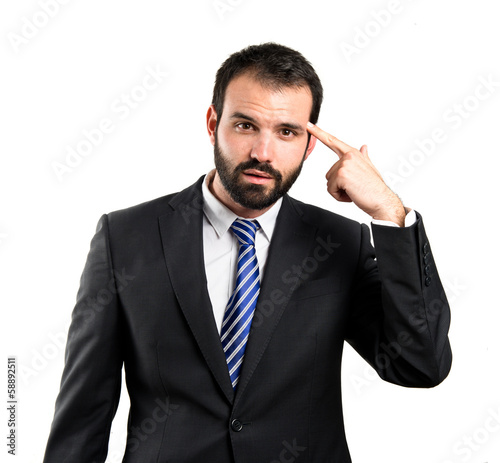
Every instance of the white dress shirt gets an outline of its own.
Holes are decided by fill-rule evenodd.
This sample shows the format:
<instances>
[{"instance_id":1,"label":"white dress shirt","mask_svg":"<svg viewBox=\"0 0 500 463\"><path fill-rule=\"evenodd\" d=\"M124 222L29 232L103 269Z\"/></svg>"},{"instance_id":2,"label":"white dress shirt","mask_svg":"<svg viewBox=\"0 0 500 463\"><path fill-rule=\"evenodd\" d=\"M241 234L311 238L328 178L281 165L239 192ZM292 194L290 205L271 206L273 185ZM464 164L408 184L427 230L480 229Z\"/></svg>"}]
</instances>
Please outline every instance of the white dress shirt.
<instances>
[{"instance_id":1,"label":"white dress shirt","mask_svg":"<svg viewBox=\"0 0 500 463\"><path fill-rule=\"evenodd\" d=\"M210 190L208 184L212 182L215 174L215 168L205 176L202 186L204 215L203 222L203 243L205 270L209 295L211 302L218 331L220 332L226 305L234 289L238 254L239 244L230 227L236 218L245 218L238 216L219 201ZM270 242L273 234L278 214L282 204L281 197L270 209L257 218L261 228L257 231L255 239L255 246L259 268L261 282L264 274ZM411 226L417 219L413 210L406 215L405 226ZM391 226L399 226L393 222L374 220L373 223Z\"/></svg>"}]
</instances>

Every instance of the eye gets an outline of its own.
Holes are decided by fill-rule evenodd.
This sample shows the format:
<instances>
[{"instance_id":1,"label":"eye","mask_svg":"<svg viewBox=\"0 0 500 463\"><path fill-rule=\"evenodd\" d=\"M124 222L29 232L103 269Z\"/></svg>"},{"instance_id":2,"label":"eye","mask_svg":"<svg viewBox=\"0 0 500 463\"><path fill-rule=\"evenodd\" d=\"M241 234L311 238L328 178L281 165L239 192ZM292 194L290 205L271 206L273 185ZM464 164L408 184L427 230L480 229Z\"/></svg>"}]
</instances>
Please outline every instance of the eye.
<instances>
[{"instance_id":1,"label":"eye","mask_svg":"<svg viewBox=\"0 0 500 463\"><path fill-rule=\"evenodd\" d=\"M293 136L294 134L295 136L295 132L294 132L290 129L285 128L281 130L281 134L285 137L288 138Z\"/></svg>"},{"instance_id":2,"label":"eye","mask_svg":"<svg viewBox=\"0 0 500 463\"><path fill-rule=\"evenodd\" d=\"M245 131L248 131L252 129L253 127L251 123L246 122L243 122L239 123L235 126Z\"/></svg>"}]
</instances>

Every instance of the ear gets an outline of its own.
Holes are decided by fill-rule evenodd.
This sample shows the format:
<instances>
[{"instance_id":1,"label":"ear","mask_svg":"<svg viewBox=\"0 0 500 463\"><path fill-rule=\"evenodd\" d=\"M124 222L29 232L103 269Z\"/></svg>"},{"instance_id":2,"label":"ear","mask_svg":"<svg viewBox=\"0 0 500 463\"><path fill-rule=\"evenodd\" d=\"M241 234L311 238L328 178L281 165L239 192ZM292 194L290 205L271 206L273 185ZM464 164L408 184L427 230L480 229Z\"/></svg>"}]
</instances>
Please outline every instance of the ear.
<instances>
[{"instance_id":1,"label":"ear","mask_svg":"<svg viewBox=\"0 0 500 463\"><path fill-rule=\"evenodd\" d=\"M214 105L210 105L209 109L208 109L206 117L207 129L211 143L213 146L215 143L215 130L217 123L217 114L215 110L215 106Z\"/></svg>"},{"instance_id":2,"label":"ear","mask_svg":"<svg viewBox=\"0 0 500 463\"><path fill-rule=\"evenodd\" d=\"M308 158L310 154L313 150L316 144L317 138L312 135L311 135L306 152L304 159L304 160Z\"/></svg>"}]
</instances>

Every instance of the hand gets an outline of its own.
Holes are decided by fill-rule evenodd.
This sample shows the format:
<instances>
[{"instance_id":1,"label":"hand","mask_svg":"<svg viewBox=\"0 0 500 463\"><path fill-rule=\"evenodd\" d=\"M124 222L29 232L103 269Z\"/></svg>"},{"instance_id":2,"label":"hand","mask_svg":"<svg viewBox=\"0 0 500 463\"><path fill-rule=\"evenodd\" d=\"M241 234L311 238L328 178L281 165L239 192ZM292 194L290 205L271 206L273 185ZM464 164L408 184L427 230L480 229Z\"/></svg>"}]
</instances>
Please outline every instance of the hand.
<instances>
[{"instance_id":1,"label":"hand","mask_svg":"<svg viewBox=\"0 0 500 463\"><path fill-rule=\"evenodd\" d=\"M368 156L367 146L364 145L358 150L346 144L313 124L308 123L308 131L315 137L337 154L339 159L330 169L326 175L328 192L336 199L343 202L352 202L374 219L391 221L396 223L400 226L404 226L404 220L406 213L404 206L398 197L384 182L380 173L375 167Z\"/></svg>"}]
</instances>

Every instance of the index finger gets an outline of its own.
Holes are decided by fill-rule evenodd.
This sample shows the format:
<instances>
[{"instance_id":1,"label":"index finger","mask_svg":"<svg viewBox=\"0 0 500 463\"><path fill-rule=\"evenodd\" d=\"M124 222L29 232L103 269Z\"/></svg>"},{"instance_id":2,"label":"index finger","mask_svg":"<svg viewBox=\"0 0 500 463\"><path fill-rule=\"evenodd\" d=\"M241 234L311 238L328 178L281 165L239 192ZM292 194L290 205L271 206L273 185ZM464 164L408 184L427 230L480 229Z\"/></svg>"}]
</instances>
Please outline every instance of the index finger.
<instances>
[{"instance_id":1,"label":"index finger","mask_svg":"<svg viewBox=\"0 0 500 463\"><path fill-rule=\"evenodd\" d=\"M307 126L307 130L324 144L335 152L340 158L348 152L353 150L353 148L332 135L315 125L308 121Z\"/></svg>"}]
</instances>

